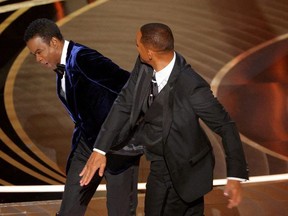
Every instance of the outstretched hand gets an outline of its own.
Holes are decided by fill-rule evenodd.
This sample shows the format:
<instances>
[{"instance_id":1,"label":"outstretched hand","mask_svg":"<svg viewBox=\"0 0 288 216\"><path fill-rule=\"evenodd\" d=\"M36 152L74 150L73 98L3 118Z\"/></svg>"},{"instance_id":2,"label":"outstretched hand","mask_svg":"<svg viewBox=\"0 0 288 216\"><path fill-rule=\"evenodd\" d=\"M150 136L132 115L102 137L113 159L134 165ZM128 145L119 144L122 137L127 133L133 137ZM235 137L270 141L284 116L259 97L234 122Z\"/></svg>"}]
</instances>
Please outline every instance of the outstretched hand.
<instances>
[{"instance_id":1,"label":"outstretched hand","mask_svg":"<svg viewBox=\"0 0 288 216\"><path fill-rule=\"evenodd\" d=\"M106 165L106 156L97 152L93 152L89 158L85 166L79 175L80 176L82 177L80 181L80 185L83 186L88 185L98 169L99 169L99 176L101 177L103 176Z\"/></svg>"},{"instance_id":2,"label":"outstretched hand","mask_svg":"<svg viewBox=\"0 0 288 216\"><path fill-rule=\"evenodd\" d=\"M230 208L232 208L238 206L242 200L242 189L240 181L236 180L232 180L228 179L227 184L225 187L224 192L224 196L228 197L229 198L227 207Z\"/></svg>"}]
</instances>

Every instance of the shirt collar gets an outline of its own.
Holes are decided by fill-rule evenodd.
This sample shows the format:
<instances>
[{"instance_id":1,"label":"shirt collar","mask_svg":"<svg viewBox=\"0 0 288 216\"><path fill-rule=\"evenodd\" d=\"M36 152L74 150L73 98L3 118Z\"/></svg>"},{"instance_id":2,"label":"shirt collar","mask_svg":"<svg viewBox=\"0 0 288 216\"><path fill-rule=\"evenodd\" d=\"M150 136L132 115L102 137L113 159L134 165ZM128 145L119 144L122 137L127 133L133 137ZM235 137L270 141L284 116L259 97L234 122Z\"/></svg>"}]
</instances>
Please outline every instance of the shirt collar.
<instances>
[{"instance_id":1,"label":"shirt collar","mask_svg":"<svg viewBox=\"0 0 288 216\"><path fill-rule=\"evenodd\" d=\"M64 64L65 66L66 62L67 53L68 49L69 41L65 40L64 43L64 45L62 51L60 64Z\"/></svg>"},{"instance_id":2,"label":"shirt collar","mask_svg":"<svg viewBox=\"0 0 288 216\"><path fill-rule=\"evenodd\" d=\"M158 84L158 85L164 81L165 80L167 81L168 80L174 66L176 59L176 55L174 51L174 55L173 58L167 66L161 70L156 73L155 72L155 77Z\"/></svg>"}]
</instances>

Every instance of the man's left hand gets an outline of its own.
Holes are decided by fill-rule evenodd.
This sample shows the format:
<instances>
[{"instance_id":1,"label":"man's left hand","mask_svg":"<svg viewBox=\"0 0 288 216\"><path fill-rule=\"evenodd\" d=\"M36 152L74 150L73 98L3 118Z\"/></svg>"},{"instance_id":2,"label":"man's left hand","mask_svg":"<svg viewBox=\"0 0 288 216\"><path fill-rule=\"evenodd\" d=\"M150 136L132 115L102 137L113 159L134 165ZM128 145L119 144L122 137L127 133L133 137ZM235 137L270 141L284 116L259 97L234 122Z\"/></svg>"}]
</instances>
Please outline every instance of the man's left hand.
<instances>
[{"instance_id":1,"label":"man's left hand","mask_svg":"<svg viewBox=\"0 0 288 216\"><path fill-rule=\"evenodd\" d=\"M240 181L236 180L234 180L228 179L227 184L225 187L224 192L224 196L228 197L229 198L228 202L229 202L227 206L229 208L237 207L240 203L242 200L242 187Z\"/></svg>"}]
</instances>

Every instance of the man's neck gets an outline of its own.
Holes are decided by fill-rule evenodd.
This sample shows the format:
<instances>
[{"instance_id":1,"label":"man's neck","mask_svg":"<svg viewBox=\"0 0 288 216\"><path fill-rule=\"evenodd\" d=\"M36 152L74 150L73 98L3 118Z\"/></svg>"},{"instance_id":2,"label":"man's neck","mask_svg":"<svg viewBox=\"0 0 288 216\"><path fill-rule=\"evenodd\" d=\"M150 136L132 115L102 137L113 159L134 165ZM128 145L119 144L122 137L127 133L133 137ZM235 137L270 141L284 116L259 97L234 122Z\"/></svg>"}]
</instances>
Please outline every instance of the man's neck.
<instances>
[{"instance_id":1,"label":"man's neck","mask_svg":"<svg viewBox=\"0 0 288 216\"><path fill-rule=\"evenodd\" d=\"M167 53L163 54L159 54L154 60L153 58L153 63L151 65L156 72L157 72L161 70L167 66L172 60L174 56L174 51L172 52Z\"/></svg>"}]
</instances>

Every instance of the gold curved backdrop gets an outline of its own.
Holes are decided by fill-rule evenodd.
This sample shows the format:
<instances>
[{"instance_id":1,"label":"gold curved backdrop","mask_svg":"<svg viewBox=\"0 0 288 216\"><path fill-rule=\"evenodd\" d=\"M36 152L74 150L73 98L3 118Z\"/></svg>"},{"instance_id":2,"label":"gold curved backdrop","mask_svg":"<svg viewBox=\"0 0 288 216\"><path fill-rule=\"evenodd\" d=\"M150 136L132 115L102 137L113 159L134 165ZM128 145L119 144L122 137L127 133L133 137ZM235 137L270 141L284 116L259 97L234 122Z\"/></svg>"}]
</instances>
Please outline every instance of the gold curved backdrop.
<instances>
[{"instance_id":1,"label":"gold curved backdrop","mask_svg":"<svg viewBox=\"0 0 288 216\"><path fill-rule=\"evenodd\" d=\"M79 1L75 0L63 1L31 1L21 2L0 1L0 45L1 49L0 66L1 99L0 104L1 172L0 185L62 185L65 181L65 165L70 149L70 142L73 125L66 112L56 95L54 72L39 66L26 48L22 38L26 27L34 18L45 17L55 20L59 25L66 39L75 41L94 48L128 70L132 69L137 55L135 44L136 30L143 24L149 22L163 22L169 25L174 33L176 51L180 52L192 66L198 72L210 83L215 94L235 120L240 132L249 166L251 176L288 173L288 92L287 88L288 76L288 4L286 0L273 1L257 0L242 1L226 0L195 0L191 1L183 0L175 1L163 0L149 1L133 0ZM213 144L216 156L215 179L225 178L225 157L218 137L203 125ZM148 164L143 157L141 163L139 181L145 183L148 170ZM0 200L4 203L6 195ZM23 194L20 199L25 199Z\"/></svg>"}]
</instances>

